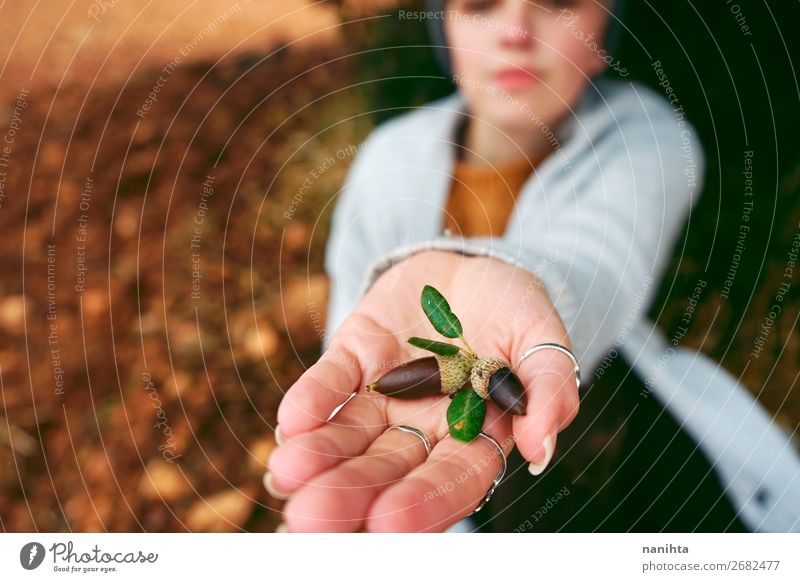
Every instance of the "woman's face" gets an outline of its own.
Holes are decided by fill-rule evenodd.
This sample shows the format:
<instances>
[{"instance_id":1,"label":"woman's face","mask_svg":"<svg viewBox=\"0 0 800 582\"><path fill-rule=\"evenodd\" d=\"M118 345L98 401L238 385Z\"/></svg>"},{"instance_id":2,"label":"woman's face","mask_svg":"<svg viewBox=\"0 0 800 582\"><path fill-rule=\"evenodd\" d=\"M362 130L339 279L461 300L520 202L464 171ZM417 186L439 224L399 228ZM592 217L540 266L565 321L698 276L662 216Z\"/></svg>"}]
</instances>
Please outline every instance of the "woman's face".
<instances>
[{"instance_id":1,"label":"woman's face","mask_svg":"<svg viewBox=\"0 0 800 582\"><path fill-rule=\"evenodd\" d=\"M605 8L610 0L449 0L444 2L446 34L456 83L464 95L472 114L502 128L510 130L530 125L532 120L549 125L557 122L575 105L592 75L602 72L609 57L603 50L603 36L609 16Z\"/></svg>"}]
</instances>

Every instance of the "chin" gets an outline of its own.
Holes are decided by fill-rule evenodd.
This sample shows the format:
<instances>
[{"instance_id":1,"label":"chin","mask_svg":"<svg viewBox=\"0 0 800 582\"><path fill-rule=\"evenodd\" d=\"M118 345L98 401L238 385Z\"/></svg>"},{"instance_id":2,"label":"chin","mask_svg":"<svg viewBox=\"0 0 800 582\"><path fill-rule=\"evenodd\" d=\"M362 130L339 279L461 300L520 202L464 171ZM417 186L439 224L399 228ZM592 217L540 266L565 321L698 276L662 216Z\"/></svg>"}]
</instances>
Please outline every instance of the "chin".
<instances>
[{"instance_id":1,"label":"chin","mask_svg":"<svg viewBox=\"0 0 800 582\"><path fill-rule=\"evenodd\" d=\"M500 128L508 130L516 130L530 128L532 124L532 111L535 111L533 101L529 99L518 99L515 101L502 101L494 103L486 109L487 113L486 118Z\"/></svg>"}]
</instances>

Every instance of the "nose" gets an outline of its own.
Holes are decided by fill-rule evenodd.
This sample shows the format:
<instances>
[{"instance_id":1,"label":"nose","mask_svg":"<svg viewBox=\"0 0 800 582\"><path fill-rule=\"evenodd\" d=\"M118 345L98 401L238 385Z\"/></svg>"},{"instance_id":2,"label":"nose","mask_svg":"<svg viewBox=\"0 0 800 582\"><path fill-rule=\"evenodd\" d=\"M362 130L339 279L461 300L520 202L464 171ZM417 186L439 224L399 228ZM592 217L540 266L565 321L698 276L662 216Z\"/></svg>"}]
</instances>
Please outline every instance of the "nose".
<instances>
[{"instance_id":1,"label":"nose","mask_svg":"<svg viewBox=\"0 0 800 582\"><path fill-rule=\"evenodd\" d=\"M527 49L532 45L533 35L531 23L531 15L526 2L508 2L509 7L502 19L499 23L501 36L500 41L502 47L509 49Z\"/></svg>"}]
</instances>

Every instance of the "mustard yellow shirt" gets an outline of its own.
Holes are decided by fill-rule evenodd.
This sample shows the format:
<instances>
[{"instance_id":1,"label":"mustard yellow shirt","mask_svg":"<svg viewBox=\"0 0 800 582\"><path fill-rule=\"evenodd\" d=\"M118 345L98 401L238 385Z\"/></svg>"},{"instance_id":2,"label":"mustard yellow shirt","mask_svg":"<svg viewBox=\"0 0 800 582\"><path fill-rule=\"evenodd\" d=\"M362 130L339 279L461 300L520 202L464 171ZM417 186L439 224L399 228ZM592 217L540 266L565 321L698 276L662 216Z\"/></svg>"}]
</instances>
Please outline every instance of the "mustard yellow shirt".
<instances>
[{"instance_id":1,"label":"mustard yellow shirt","mask_svg":"<svg viewBox=\"0 0 800 582\"><path fill-rule=\"evenodd\" d=\"M485 236L503 236L507 222L515 206L517 197L527 179L540 159L528 159L524 157L501 165L476 165L457 160L453 170L453 177L446 207L444 227L449 229L453 235L466 237Z\"/></svg>"}]
</instances>

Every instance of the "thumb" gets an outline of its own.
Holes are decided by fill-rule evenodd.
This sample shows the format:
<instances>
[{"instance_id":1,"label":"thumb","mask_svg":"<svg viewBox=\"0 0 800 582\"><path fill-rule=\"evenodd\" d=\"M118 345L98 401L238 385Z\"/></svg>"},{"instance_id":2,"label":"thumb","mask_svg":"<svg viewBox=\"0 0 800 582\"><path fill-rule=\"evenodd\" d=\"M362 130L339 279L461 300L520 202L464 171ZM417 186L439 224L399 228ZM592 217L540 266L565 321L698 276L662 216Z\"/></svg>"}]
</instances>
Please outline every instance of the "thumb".
<instances>
[{"instance_id":1,"label":"thumb","mask_svg":"<svg viewBox=\"0 0 800 582\"><path fill-rule=\"evenodd\" d=\"M530 462L529 471L534 475L540 475L552 460L555 450L558 433L569 425L577 415L580 404L575 368L570 357L556 349L540 349L531 354L519 364L519 359L528 348L550 340L542 339L530 343L517 354L515 371L525 388L528 397L527 412L526 416L513 416L513 429L516 443L521 455ZM571 344L562 342L561 344L569 348Z\"/></svg>"}]
</instances>

